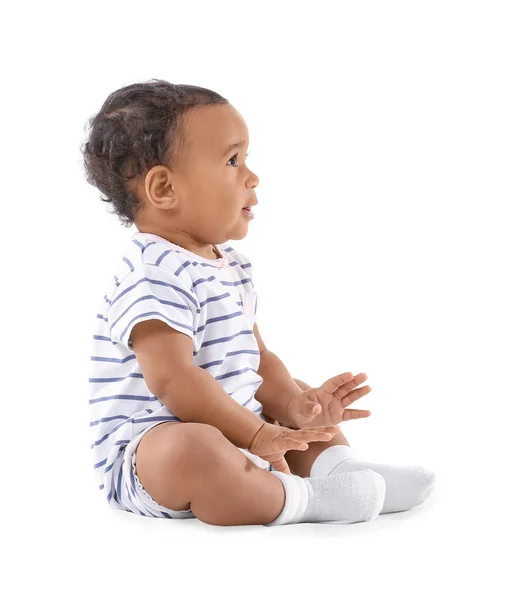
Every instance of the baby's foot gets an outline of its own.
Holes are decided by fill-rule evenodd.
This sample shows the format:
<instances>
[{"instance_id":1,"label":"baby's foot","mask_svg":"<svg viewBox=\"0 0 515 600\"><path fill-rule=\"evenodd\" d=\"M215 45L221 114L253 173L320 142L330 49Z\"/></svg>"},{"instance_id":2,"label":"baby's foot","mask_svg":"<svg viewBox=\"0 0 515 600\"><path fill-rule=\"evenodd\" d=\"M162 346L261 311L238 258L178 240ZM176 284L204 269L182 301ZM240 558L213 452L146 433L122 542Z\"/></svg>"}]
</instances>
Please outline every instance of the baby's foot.
<instances>
[{"instance_id":1,"label":"baby's foot","mask_svg":"<svg viewBox=\"0 0 515 600\"><path fill-rule=\"evenodd\" d=\"M399 466L374 463L358 460L353 450L349 446L337 445L326 449L316 458L312 466L310 476L315 477L333 476L339 474L367 469L377 472L384 477L386 485L386 496L380 514L403 511L408 510L423 503L429 496L434 488L435 473L419 465Z\"/></svg>"}]
</instances>

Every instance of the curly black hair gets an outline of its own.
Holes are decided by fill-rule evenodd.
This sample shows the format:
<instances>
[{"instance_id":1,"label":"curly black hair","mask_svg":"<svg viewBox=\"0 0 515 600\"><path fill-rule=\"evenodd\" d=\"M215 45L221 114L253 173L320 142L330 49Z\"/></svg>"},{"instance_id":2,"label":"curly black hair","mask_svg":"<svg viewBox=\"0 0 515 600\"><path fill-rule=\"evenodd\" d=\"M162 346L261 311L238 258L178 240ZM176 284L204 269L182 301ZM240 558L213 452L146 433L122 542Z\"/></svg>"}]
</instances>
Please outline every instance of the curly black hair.
<instances>
[{"instance_id":1,"label":"curly black hair","mask_svg":"<svg viewBox=\"0 0 515 600\"><path fill-rule=\"evenodd\" d=\"M133 181L155 165L166 164L173 170L180 167L185 147L183 114L188 110L197 106L212 104L228 104L228 100L212 90L192 85L174 84L164 80L153 79L148 81L128 85L113 92L106 99L99 112L88 120L85 126L90 128L88 140L81 147L87 182L100 190L106 197L99 196L103 202L112 203L114 209L112 213L117 215L124 226L131 227L142 206L133 191Z\"/></svg>"}]
</instances>

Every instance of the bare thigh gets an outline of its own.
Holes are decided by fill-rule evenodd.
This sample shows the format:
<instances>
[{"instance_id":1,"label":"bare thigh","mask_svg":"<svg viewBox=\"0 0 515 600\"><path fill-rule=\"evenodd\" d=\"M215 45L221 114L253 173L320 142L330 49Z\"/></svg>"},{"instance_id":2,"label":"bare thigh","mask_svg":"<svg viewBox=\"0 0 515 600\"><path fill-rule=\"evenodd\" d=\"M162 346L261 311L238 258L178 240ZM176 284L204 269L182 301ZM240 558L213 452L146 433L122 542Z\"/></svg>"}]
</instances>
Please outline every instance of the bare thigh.
<instances>
[{"instance_id":1,"label":"bare thigh","mask_svg":"<svg viewBox=\"0 0 515 600\"><path fill-rule=\"evenodd\" d=\"M173 510L190 510L190 490L185 484L185 476L192 458L191 453L197 454L202 451L203 441L205 437L203 424L191 423L179 423L167 422L154 427L144 435L137 447L136 454L136 471L139 479L145 489L156 502ZM196 442L197 448L193 449L192 439Z\"/></svg>"},{"instance_id":2,"label":"bare thigh","mask_svg":"<svg viewBox=\"0 0 515 600\"><path fill-rule=\"evenodd\" d=\"M154 427L145 434L139 443L136 452L136 469L138 477L148 494L160 505L175 510L191 510L197 518L207 523L223 525L269 523L278 516L284 506L285 498L283 485L273 474L257 466L226 438L215 426L199 423L172 423L168 422Z\"/></svg>"}]
</instances>

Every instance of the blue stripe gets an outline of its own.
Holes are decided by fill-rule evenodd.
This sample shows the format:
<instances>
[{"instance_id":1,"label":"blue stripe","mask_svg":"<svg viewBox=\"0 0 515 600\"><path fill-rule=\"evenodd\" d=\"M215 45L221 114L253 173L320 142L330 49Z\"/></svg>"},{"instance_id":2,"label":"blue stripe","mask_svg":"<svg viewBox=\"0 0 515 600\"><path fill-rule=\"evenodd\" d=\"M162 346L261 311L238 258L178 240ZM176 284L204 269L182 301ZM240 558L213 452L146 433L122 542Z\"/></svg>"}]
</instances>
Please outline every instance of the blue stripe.
<instances>
[{"instance_id":1,"label":"blue stripe","mask_svg":"<svg viewBox=\"0 0 515 600\"><path fill-rule=\"evenodd\" d=\"M104 417L95 421L90 422L89 427L95 426L102 422L108 422L117 419L130 419L130 416L122 415L114 415L116 416Z\"/></svg>"},{"instance_id":2,"label":"blue stripe","mask_svg":"<svg viewBox=\"0 0 515 600\"><path fill-rule=\"evenodd\" d=\"M237 286L253 281L249 278L244 278L246 279L239 280L235 282L233 281L227 281L219 280L219 283L226 286ZM193 282L192 287L193 288L200 283L209 282L217 278L214 276L207 278L201 278ZM217 268L219 267L214 267Z\"/></svg>"},{"instance_id":3,"label":"blue stripe","mask_svg":"<svg viewBox=\"0 0 515 600\"><path fill-rule=\"evenodd\" d=\"M115 464L118 459L119 453L118 455L110 465L104 469L104 474L109 472L114 466ZM116 442L118 444L128 444L130 440L118 440L120 441ZM119 452L125 448L125 446L120 446L118 449Z\"/></svg>"},{"instance_id":4,"label":"blue stripe","mask_svg":"<svg viewBox=\"0 0 515 600\"><path fill-rule=\"evenodd\" d=\"M167 283L163 281L144 277L132 285L127 288L117 296L115 298L111 303L111 307L121 298L127 293L134 289L140 284L144 282L154 283L154 284L172 288L186 297L198 308L198 300L193 296L184 291L183 289L176 285Z\"/></svg>"},{"instance_id":5,"label":"blue stripe","mask_svg":"<svg viewBox=\"0 0 515 600\"><path fill-rule=\"evenodd\" d=\"M144 252L145 248L146 247L137 240L132 240L132 242L138 246L141 249L142 253Z\"/></svg>"},{"instance_id":6,"label":"blue stripe","mask_svg":"<svg viewBox=\"0 0 515 600\"><path fill-rule=\"evenodd\" d=\"M232 281L220 281L221 284L227 286L237 286L241 285L245 283L251 282L251 278L247 278L245 279L234 282Z\"/></svg>"},{"instance_id":7,"label":"blue stripe","mask_svg":"<svg viewBox=\"0 0 515 600\"><path fill-rule=\"evenodd\" d=\"M106 362L121 363L125 363L131 360L136 359L136 355L134 353L123 358L107 357L95 356L91 356L90 359L92 361Z\"/></svg>"},{"instance_id":8,"label":"blue stripe","mask_svg":"<svg viewBox=\"0 0 515 600\"><path fill-rule=\"evenodd\" d=\"M111 338L107 337L109 336L93 335L93 339L101 341L107 341L112 342ZM114 343L116 344L117 343L113 342Z\"/></svg>"},{"instance_id":9,"label":"blue stripe","mask_svg":"<svg viewBox=\"0 0 515 600\"><path fill-rule=\"evenodd\" d=\"M200 303L200 307L202 307L208 303L209 302L220 300L231 296L231 292L227 292L223 294L218 296L209 297L205 300Z\"/></svg>"},{"instance_id":10,"label":"blue stripe","mask_svg":"<svg viewBox=\"0 0 515 600\"><path fill-rule=\"evenodd\" d=\"M254 371L255 373L255 370L249 367L246 367L246 368L236 371L231 372L221 375L215 377L216 380L219 380L231 377L245 373L249 371Z\"/></svg>"},{"instance_id":11,"label":"blue stripe","mask_svg":"<svg viewBox=\"0 0 515 600\"><path fill-rule=\"evenodd\" d=\"M176 250L170 249L168 249L162 253L159 257L155 263L155 266L160 266L161 263L166 256L172 252L176 253L180 253ZM174 272L174 275L178 276L182 270L188 266L188 265L192 264L190 260L186 260L186 262L182 263L178 269Z\"/></svg>"},{"instance_id":12,"label":"blue stripe","mask_svg":"<svg viewBox=\"0 0 515 600\"><path fill-rule=\"evenodd\" d=\"M185 311L191 315L191 311L189 306L183 305L176 302L164 300L159 298L152 294L140 297L130 304L119 316L113 323L110 328L110 333L113 328L125 315L134 305L145 300L151 299L156 300L161 304L166 305L170 305Z\"/></svg>"},{"instance_id":13,"label":"blue stripe","mask_svg":"<svg viewBox=\"0 0 515 600\"><path fill-rule=\"evenodd\" d=\"M131 499L131 491L126 481L124 480L125 489L127 497L130 499Z\"/></svg>"},{"instance_id":14,"label":"blue stripe","mask_svg":"<svg viewBox=\"0 0 515 600\"><path fill-rule=\"evenodd\" d=\"M94 447L99 445L104 441L119 428L124 425L127 421L124 421L108 433L98 440L97 440L92 444L91 445L91 449L95 448ZM129 422L133 420L131 419L130 418Z\"/></svg>"},{"instance_id":15,"label":"blue stripe","mask_svg":"<svg viewBox=\"0 0 515 600\"><path fill-rule=\"evenodd\" d=\"M214 275L208 278L201 278L193 282L192 287L192 288L199 284L199 283L208 282L212 281L216 279L216 278Z\"/></svg>"},{"instance_id":16,"label":"blue stripe","mask_svg":"<svg viewBox=\"0 0 515 600\"><path fill-rule=\"evenodd\" d=\"M250 350L243 349L245 350L240 350L228 352L225 355L225 357L241 354L249 354L258 355L261 353L257 350ZM207 369L212 366L217 365L223 364L225 359L221 359L198 365L200 369L201 368Z\"/></svg>"},{"instance_id":17,"label":"blue stripe","mask_svg":"<svg viewBox=\"0 0 515 600\"><path fill-rule=\"evenodd\" d=\"M231 336L220 338L219 338L205 342L203 342L201 348L215 344L220 343L227 341L229 341L235 338L240 335L249 334L253 334L252 330L243 330L238 333Z\"/></svg>"},{"instance_id":18,"label":"blue stripe","mask_svg":"<svg viewBox=\"0 0 515 600\"><path fill-rule=\"evenodd\" d=\"M211 362L200 365L198 365L200 369L201 368L206 369L210 367L215 365L219 365L223 364L224 360L225 359L220 359L222 360L211 361Z\"/></svg>"},{"instance_id":19,"label":"blue stripe","mask_svg":"<svg viewBox=\"0 0 515 600\"><path fill-rule=\"evenodd\" d=\"M90 427L95 426L102 422L107 422L116 419L128 419L132 418L130 416L122 415L115 415L117 416L106 417L99 419L100 420L90 422ZM150 409L143 409L147 412L151 414L153 411Z\"/></svg>"},{"instance_id":20,"label":"blue stripe","mask_svg":"<svg viewBox=\"0 0 515 600\"><path fill-rule=\"evenodd\" d=\"M133 468L131 464L130 474L132 493L136 496L135 478L134 477Z\"/></svg>"},{"instance_id":21,"label":"blue stripe","mask_svg":"<svg viewBox=\"0 0 515 600\"><path fill-rule=\"evenodd\" d=\"M124 483L127 495L130 500L131 498L131 492L130 488L125 480L124 479ZM137 506L136 508L141 516L147 516L146 514L141 511ZM132 494L132 496L136 496L135 491Z\"/></svg>"},{"instance_id":22,"label":"blue stripe","mask_svg":"<svg viewBox=\"0 0 515 600\"><path fill-rule=\"evenodd\" d=\"M246 401L241 405L244 407L246 407L254 398L255 400L254 395L256 390L253 390L253 391L247 401ZM262 406L260 403L260 408L251 412L256 413L262 411ZM257 399L256 402L258 402Z\"/></svg>"},{"instance_id":23,"label":"blue stripe","mask_svg":"<svg viewBox=\"0 0 515 600\"><path fill-rule=\"evenodd\" d=\"M193 264L189 261L185 261L174 273L174 275L179 276L179 275L188 265Z\"/></svg>"},{"instance_id":24,"label":"blue stripe","mask_svg":"<svg viewBox=\"0 0 515 600\"><path fill-rule=\"evenodd\" d=\"M160 266L160 264L165 257L173 251L175 252L175 250L169 249L167 249L161 254L155 263L156 266Z\"/></svg>"},{"instance_id":25,"label":"blue stripe","mask_svg":"<svg viewBox=\"0 0 515 600\"><path fill-rule=\"evenodd\" d=\"M143 374L139 373L131 373L124 377L101 378L89 378L89 382L92 383L100 383L113 382L122 381L128 378L139 378L144 379L144 378Z\"/></svg>"},{"instance_id":26,"label":"blue stripe","mask_svg":"<svg viewBox=\"0 0 515 600\"><path fill-rule=\"evenodd\" d=\"M145 401L149 402L158 400L156 396L151 397L136 395L130 395L119 394L115 395L97 398L89 400L89 404L93 404L98 402L110 400L114 399L129 400Z\"/></svg>"},{"instance_id":27,"label":"blue stripe","mask_svg":"<svg viewBox=\"0 0 515 600\"><path fill-rule=\"evenodd\" d=\"M208 267L215 269L220 269L220 264L217 264L213 265L209 263L208 263L201 262L197 264L200 264L201 266ZM227 264L233 266L234 264L238 264L234 261L231 263L228 262Z\"/></svg>"},{"instance_id":28,"label":"blue stripe","mask_svg":"<svg viewBox=\"0 0 515 600\"><path fill-rule=\"evenodd\" d=\"M123 261L127 263L132 273L133 270L134 272L134 267L130 261L129 259L124 256L123 259Z\"/></svg>"},{"instance_id":29,"label":"blue stripe","mask_svg":"<svg viewBox=\"0 0 515 600\"><path fill-rule=\"evenodd\" d=\"M235 260L231 261L233 262L227 262L228 267L229 266L233 266L238 265L238 262ZM207 266L214 266L214 268L220 268L220 265L210 265L210 264ZM201 264L203 264L202 262Z\"/></svg>"},{"instance_id":30,"label":"blue stripe","mask_svg":"<svg viewBox=\"0 0 515 600\"><path fill-rule=\"evenodd\" d=\"M235 318L243 315L243 311L240 311L226 315L224 315L207 319L205 324L200 326L196 331L195 334L199 333L199 332L204 330L206 326L214 322L218 322Z\"/></svg>"},{"instance_id":31,"label":"blue stripe","mask_svg":"<svg viewBox=\"0 0 515 600\"><path fill-rule=\"evenodd\" d=\"M122 473L123 469L121 464L120 466L118 478L117 493L117 497L120 502L121 502L121 491Z\"/></svg>"},{"instance_id":32,"label":"blue stripe","mask_svg":"<svg viewBox=\"0 0 515 600\"><path fill-rule=\"evenodd\" d=\"M239 311L237 312L232 313L225 315L219 316L208 319L206 321L205 325L206 325L213 322L217 322L230 319L243 315L243 311Z\"/></svg>"},{"instance_id":33,"label":"blue stripe","mask_svg":"<svg viewBox=\"0 0 515 600\"><path fill-rule=\"evenodd\" d=\"M260 354L259 350L254 350L248 349L250 350L240 350L228 352L227 351L226 356L230 356L239 354L243 354L243 353L247 354L251 354L258 355Z\"/></svg>"}]
</instances>

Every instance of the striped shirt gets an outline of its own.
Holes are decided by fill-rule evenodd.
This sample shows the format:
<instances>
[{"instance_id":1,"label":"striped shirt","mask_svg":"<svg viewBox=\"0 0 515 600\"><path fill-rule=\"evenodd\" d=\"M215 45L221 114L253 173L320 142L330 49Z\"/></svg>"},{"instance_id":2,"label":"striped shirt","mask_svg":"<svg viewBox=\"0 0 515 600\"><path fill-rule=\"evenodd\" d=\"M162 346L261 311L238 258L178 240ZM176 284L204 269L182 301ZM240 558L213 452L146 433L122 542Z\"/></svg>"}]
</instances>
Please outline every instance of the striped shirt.
<instances>
[{"instance_id":1,"label":"striped shirt","mask_svg":"<svg viewBox=\"0 0 515 600\"><path fill-rule=\"evenodd\" d=\"M89 398L91 445L94 467L99 487L110 504L119 509L123 450L134 437L156 422L181 421L147 387L130 340L131 331L136 323L156 318L190 337L193 344L193 364L207 370L233 399L264 419L261 405L253 396L263 380L257 372L260 360L259 347L252 331L258 302L252 279L252 265L244 255L227 244L217 245L223 259L205 259L159 236L138 231L134 235L115 270L112 282L104 296L96 316L89 373Z\"/></svg>"}]
</instances>

